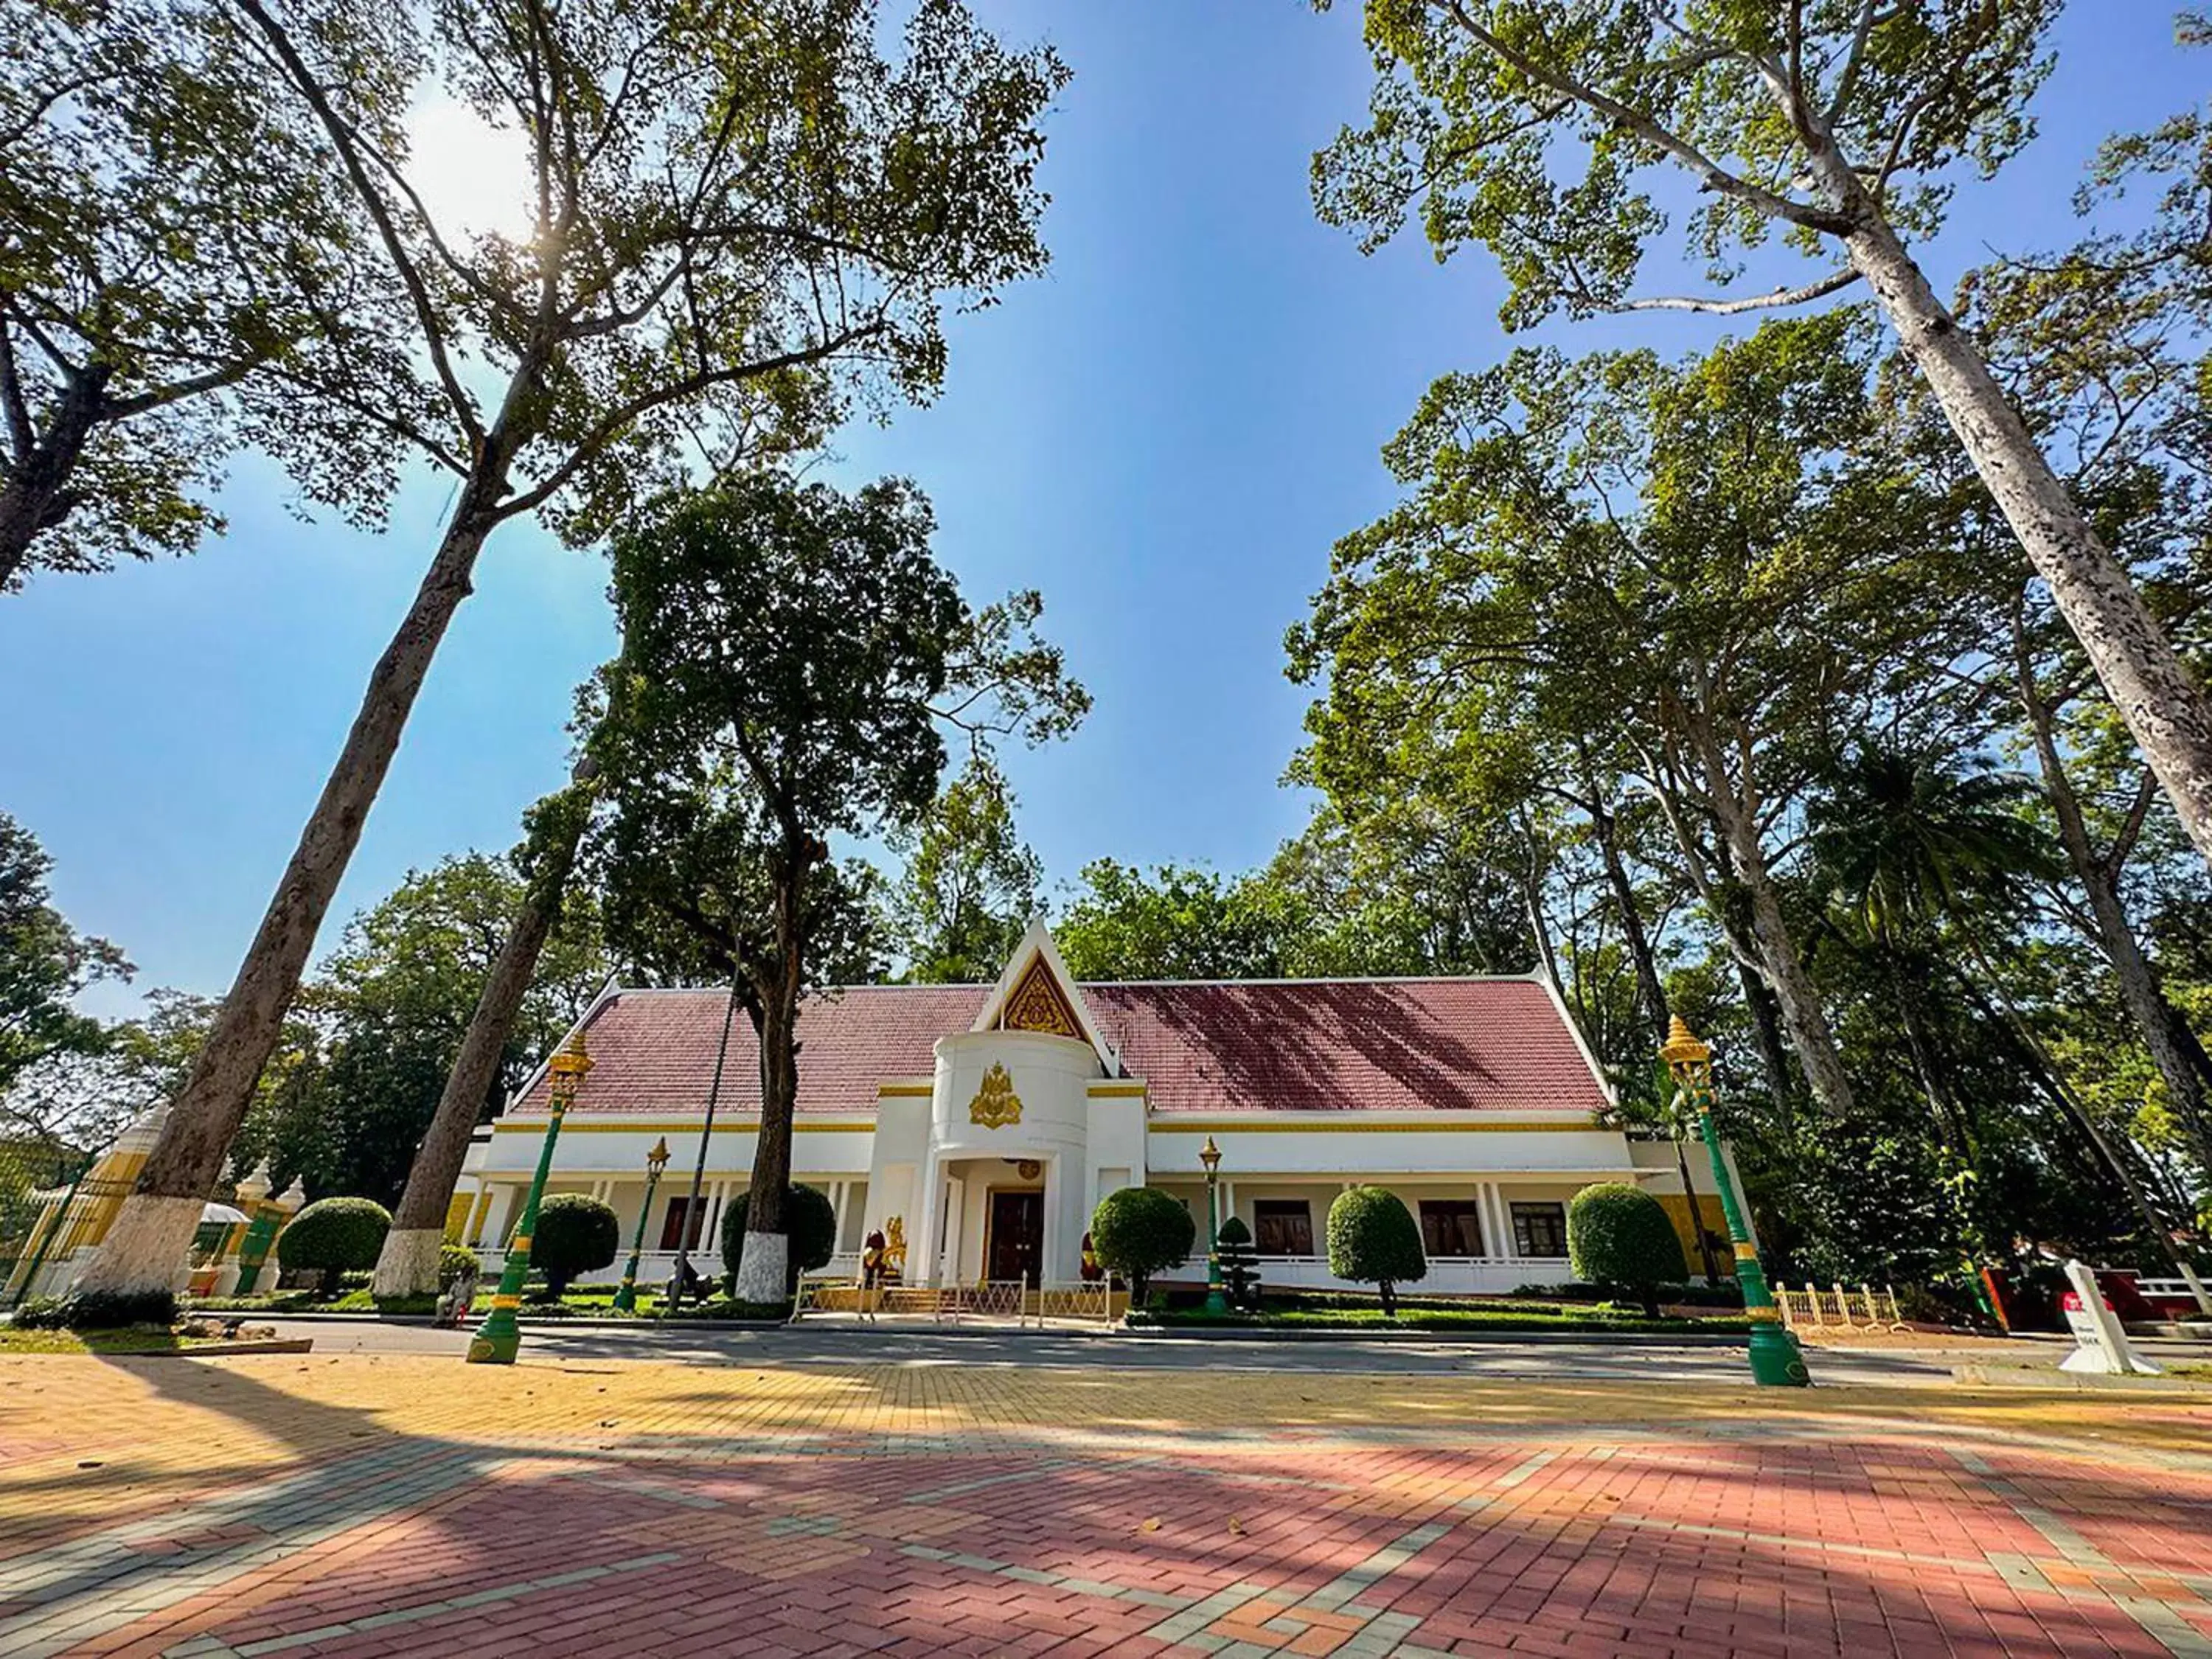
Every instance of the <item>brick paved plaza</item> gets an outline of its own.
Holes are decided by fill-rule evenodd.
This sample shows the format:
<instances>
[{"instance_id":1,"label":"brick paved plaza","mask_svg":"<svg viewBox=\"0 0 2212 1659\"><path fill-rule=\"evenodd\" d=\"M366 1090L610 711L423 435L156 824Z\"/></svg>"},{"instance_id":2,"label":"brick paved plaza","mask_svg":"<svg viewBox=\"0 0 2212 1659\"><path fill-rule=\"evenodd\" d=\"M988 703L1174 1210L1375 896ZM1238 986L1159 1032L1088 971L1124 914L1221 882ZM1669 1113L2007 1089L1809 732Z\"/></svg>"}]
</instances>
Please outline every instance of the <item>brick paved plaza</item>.
<instances>
[{"instance_id":1,"label":"brick paved plaza","mask_svg":"<svg viewBox=\"0 0 2212 1659\"><path fill-rule=\"evenodd\" d=\"M539 1358L508 1371L464 1367L444 1355L314 1355L202 1360L0 1358L0 1655L860 1654L1419 1655L1447 1654L2212 1654L2212 1393L1872 1388L1756 1397L1741 1387L1485 1381L1467 1376L872 1364L786 1366Z\"/></svg>"}]
</instances>

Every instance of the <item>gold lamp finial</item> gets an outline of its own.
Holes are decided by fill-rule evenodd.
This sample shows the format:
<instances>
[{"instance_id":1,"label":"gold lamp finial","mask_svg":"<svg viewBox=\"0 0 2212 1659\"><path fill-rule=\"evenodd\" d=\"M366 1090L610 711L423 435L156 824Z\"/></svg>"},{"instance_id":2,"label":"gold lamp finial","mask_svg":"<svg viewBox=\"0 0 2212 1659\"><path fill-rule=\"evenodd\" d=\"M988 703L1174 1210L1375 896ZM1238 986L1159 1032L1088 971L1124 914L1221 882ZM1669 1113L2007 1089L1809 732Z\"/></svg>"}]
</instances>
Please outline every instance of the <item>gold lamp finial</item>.
<instances>
[{"instance_id":1,"label":"gold lamp finial","mask_svg":"<svg viewBox=\"0 0 2212 1659\"><path fill-rule=\"evenodd\" d=\"M583 1078L593 1065L586 1051L584 1037L580 1029L550 1058L549 1067L550 1073L550 1091L556 1100L564 1103L572 1101Z\"/></svg>"},{"instance_id":2,"label":"gold lamp finial","mask_svg":"<svg viewBox=\"0 0 2212 1659\"><path fill-rule=\"evenodd\" d=\"M665 1170L671 1159L671 1152L664 1135L657 1139L656 1146L647 1153L647 1163L649 1173L656 1176Z\"/></svg>"},{"instance_id":3,"label":"gold lamp finial","mask_svg":"<svg viewBox=\"0 0 2212 1659\"><path fill-rule=\"evenodd\" d=\"M1681 1017L1677 1013L1672 1017L1668 1038L1659 1049L1660 1057L1672 1067L1698 1065L1710 1060L1712 1052L1710 1047L1693 1035Z\"/></svg>"},{"instance_id":4,"label":"gold lamp finial","mask_svg":"<svg viewBox=\"0 0 2212 1659\"><path fill-rule=\"evenodd\" d=\"M1218 1169L1222 1155L1212 1136L1209 1134L1199 1155L1201 1163L1210 1176Z\"/></svg>"}]
</instances>

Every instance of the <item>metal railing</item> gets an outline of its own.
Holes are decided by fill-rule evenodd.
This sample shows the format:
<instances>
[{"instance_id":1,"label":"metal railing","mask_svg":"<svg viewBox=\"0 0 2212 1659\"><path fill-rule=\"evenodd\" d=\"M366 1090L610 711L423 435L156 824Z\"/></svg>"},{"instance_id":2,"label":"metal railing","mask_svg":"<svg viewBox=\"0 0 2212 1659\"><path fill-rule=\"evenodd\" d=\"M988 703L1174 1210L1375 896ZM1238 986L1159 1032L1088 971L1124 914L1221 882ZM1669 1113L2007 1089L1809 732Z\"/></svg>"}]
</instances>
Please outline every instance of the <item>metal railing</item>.
<instances>
[{"instance_id":1,"label":"metal railing","mask_svg":"<svg viewBox=\"0 0 2212 1659\"><path fill-rule=\"evenodd\" d=\"M1115 1315L1112 1280L1033 1284L1025 1275L1014 1280L983 1281L969 1285L893 1284L870 1287L853 1277L825 1274L802 1277L793 1304L793 1322L811 1314L851 1316L867 1322L879 1317L927 1318L933 1322L957 1325L964 1319L1042 1327L1048 1321L1109 1323Z\"/></svg>"},{"instance_id":2,"label":"metal railing","mask_svg":"<svg viewBox=\"0 0 2212 1659\"><path fill-rule=\"evenodd\" d=\"M1886 1286L1878 1291L1870 1284L1852 1291L1838 1284L1825 1291L1810 1284L1796 1290L1778 1283L1771 1289L1785 1325L1793 1328L1858 1330L1863 1332L1906 1332L1911 1328L1901 1315L1893 1287Z\"/></svg>"}]
</instances>

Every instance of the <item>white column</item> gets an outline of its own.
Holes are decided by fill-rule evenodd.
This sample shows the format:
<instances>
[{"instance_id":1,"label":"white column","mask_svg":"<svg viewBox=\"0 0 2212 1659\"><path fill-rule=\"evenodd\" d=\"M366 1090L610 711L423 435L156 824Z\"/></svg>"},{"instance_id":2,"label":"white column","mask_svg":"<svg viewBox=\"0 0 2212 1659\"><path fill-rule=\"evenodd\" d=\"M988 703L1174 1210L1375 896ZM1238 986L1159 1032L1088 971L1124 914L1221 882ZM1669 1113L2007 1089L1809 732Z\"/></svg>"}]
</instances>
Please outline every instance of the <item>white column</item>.
<instances>
[{"instance_id":1,"label":"white column","mask_svg":"<svg viewBox=\"0 0 2212 1659\"><path fill-rule=\"evenodd\" d=\"M1493 1256L1509 1260L1516 1258L1513 1234L1507 1202L1498 1184L1493 1182L1483 1183L1482 1191L1489 1218L1486 1221L1486 1242Z\"/></svg>"},{"instance_id":2,"label":"white column","mask_svg":"<svg viewBox=\"0 0 2212 1659\"><path fill-rule=\"evenodd\" d=\"M926 1152L921 1166L915 1224L909 1231L906 1273L908 1282L936 1283L936 1264L942 1203L939 1190L941 1168L934 1152Z\"/></svg>"}]
</instances>

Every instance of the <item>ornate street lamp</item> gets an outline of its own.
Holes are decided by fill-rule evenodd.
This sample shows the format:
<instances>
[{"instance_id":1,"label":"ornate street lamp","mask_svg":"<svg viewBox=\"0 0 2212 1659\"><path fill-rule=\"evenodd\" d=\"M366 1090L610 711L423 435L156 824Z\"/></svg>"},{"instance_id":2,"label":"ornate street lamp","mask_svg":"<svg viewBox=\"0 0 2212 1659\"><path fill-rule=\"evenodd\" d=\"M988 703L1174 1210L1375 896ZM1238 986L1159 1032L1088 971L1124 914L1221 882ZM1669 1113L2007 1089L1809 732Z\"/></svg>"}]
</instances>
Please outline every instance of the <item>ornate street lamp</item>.
<instances>
[{"instance_id":1,"label":"ornate street lamp","mask_svg":"<svg viewBox=\"0 0 2212 1659\"><path fill-rule=\"evenodd\" d=\"M625 1313L635 1310L635 1283L641 1263L643 1237L656 1187L672 1157L664 1135L647 1156L647 1184L635 1233L632 1249L620 1288L612 1301L612 1307Z\"/></svg>"},{"instance_id":2,"label":"ornate street lamp","mask_svg":"<svg viewBox=\"0 0 2212 1659\"><path fill-rule=\"evenodd\" d=\"M1206 1174L1208 1215L1208 1289L1205 1309L1208 1315L1224 1316L1230 1311L1224 1294L1218 1244L1218 1206L1217 1200L1218 1171L1222 1155L1210 1133L1199 1155Z\"/></svg>"},{"instance_id":3,"label":"ornate street lamp","mask_svg":"<svg viewBox=\"0 0 2212 1659\"><path fill-rule=\"evenodd\" d=\"M1806 1386L1810 1380L1797 1341L1783 1326L1766 1284L1723 1151L1715 1118L1710 1047L1693 1036L1680 1016L1675 1016L1660 1052L1687 1106L1697 1114L1733 1244L1737 1277L1751 1326L1749 1361L1755 1382L1772 1386Z\"/></svg>"},{"instance_id":4,"label":"ornate street lamp","mask_svg":"<svg viewBox=\"0 0 2212 1659\"><path fill-rule=\"evenodd\" d=\"M549 1121L536 1170L507 1252L498 1291L493 1298L491 1313L471 1340L466 1353L467 1364L514 1364L519 1352L520 1333L515 1316L529 1269L531 1245L556 1142L565 1113L574 1103L580 1082L592 1066L580 1031L549 1060L550 1106Z\"/></svg>"}]
</instances>

